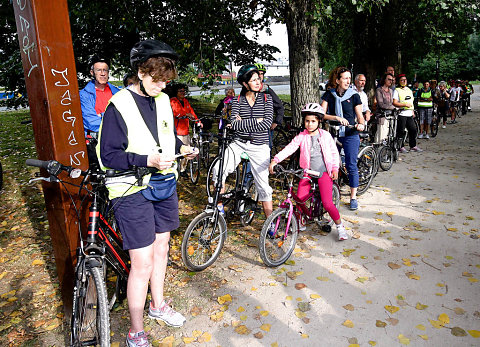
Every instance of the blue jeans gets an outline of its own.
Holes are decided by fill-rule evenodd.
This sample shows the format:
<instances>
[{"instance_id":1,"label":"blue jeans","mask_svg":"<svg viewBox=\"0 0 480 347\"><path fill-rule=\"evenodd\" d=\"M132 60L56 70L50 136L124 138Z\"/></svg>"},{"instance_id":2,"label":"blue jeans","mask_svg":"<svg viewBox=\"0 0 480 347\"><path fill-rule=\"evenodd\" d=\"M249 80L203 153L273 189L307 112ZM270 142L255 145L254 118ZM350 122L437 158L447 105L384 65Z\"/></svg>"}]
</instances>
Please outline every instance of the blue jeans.
<instances>
[{"instance_id":1,"label":"blue jeans","mask_svg":"<svg viewBox=\"0 0 480 347\"><path fill-rule=\"evenodd\" d=\"M345 156L345 165L347 170L349 181L349 186L352 188L357 188L359 185L359 177L357 163L357 158L359 149L360 141L359 135L354 135L337 138L342 143Z\"/></svg>"}]
</instances>

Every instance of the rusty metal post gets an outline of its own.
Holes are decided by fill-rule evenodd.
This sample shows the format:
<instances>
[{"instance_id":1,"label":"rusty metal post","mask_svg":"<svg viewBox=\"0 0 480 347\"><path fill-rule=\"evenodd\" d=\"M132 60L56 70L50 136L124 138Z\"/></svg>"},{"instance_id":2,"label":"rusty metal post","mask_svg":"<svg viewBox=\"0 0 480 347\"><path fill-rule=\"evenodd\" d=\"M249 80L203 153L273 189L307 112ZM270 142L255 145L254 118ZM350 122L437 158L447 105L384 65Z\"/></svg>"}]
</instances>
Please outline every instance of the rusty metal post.
<instances>
[{"instance_id":1,"label":"rusty metal post","mask_svg":"<svg viewBox=\"0 0 480 347\"><path fill-rule=\"evenodd\" d=\"M13 0L17 31L27 90L38 158L42 160L54 159L64 164L79 167L84 171L88 167L82 117L72 43L67 0ZM75 252L79 242L78 227L73 209L66 190L57 184L44 183L43 188L56 264L65 309L68 313L71 307Z\"/></svg>"}]
</instances>

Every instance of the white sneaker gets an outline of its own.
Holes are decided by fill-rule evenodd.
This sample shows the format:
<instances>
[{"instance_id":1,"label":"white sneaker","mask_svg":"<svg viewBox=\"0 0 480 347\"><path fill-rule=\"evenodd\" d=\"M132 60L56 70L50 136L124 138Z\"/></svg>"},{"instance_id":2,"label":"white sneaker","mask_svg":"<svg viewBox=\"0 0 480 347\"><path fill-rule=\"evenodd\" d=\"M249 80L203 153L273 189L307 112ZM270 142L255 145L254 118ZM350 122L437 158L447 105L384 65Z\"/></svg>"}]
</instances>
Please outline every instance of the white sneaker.
<instances>
[{"instance_id":1,"label":"white sneaker","mask_svg":"<svg viewBox=\"0 0 480 347\"><path fill-rule=\"evenodd\" d=\"M423 133L418 135L418 139L423 139L424 137Z\"/></svg>"},{"instance_id":2,"label":"white sneaker","mask_svg":"<svg viewBox=\"0 0 480 347\"><path fill-rule=\"evenodd\" d=\"M306 229L306 225L301 225L303 224L299 223L299 231L305 231Z\"/></svg>"},{"instance_id":3,"label":"white sneaker","mask_svg":"<svg viewBox=\"0 0 480 347\"><path fill-rule=\"evenodd\" d=\"M445 129L446 127L446 125L442 125L442 129Z\"/></svg>"},{"instance_id":4,"label":"white sneaker","mask_svg":"<svg viewBox=\"0 0 480 347\"><path fill-rule=\"evenodd\" d=\"M186 320L184 316L170 307L168 303L164 299L158 308L153 308L150 301L148 317L152 319L159 319L163 321L168 325L174 327L179 327L184 324Z\"/></svg>"},{"instance_id":5,"label":"white sneaker","mask_svg":"<svg viewBox=\"0 0 480 347\"><path fill-rule=\"evenodd\" d=\"M344 226L343 225L341 226L337 226L338 234L338 240L341 241L348 240L348 234Z\"/></svg>"},{"instance_id":6,"label":"white sneaker","mask_svg":"<svg viewBox=\"0 0 480 347\"><path fill-rule=\"evenodd\" d=\"M427 134L425 134L424 138L426 139L430 139L429 135Z\"/></svg>"}]
</instances>

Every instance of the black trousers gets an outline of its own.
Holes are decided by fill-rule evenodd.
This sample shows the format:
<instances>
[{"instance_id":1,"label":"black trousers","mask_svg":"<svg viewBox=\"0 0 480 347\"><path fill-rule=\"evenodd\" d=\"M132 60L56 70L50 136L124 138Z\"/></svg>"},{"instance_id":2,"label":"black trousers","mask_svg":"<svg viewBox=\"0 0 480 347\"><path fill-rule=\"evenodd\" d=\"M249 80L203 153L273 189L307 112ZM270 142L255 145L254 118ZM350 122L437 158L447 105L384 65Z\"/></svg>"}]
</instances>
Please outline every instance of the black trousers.
<instances>
[{"instance_id":1,"label":"black trousers","mask_svg":"<svg viewBox=\"0 0 480 347\"><path fill-rule=\"evenodd\" d=\"M417 134L416 127L414 123L413 117L407 117L399 115L397 119L397 137L400 142L402 148L403 146L404 148L403 138L404 140L405 133L405 129L406 127L409 135L409 144L410 148L412 148L416 146L416 140Z\"/></svg>"}]
</instances>

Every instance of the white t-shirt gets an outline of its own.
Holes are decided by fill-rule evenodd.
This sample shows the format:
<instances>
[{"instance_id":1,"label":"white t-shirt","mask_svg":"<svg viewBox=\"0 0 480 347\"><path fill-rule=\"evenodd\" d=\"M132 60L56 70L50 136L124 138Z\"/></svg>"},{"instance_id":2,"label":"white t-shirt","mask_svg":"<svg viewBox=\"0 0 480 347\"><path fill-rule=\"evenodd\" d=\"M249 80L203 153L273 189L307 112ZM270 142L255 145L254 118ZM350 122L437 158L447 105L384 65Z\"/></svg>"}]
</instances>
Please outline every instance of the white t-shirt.
<instances>
[{"instance_id":1,"label":"white t-shirt","mask_svg":"<svg viewBox=\"0 0 480 347\"><path fill-rule=\"evenodd\" d=\"M362 112L365 113L366 111L370 111L368 104L368 97L366 93L362 90L363 91L358 91L358 90L354 84L353 89L357 91L360 97L362 104Z\"/></svg>"},{"instance_id":2,"label":"white t-shirt","mask_svg":"<svg viewBox=\"0 0 480 347\"><path fill-rule=\"evenodd\" d=\"M462 89L459 87L453 87L449 90L450 96L450 101L458 101L460 98L460 94Z\"/></svg>"}]
</instances>

